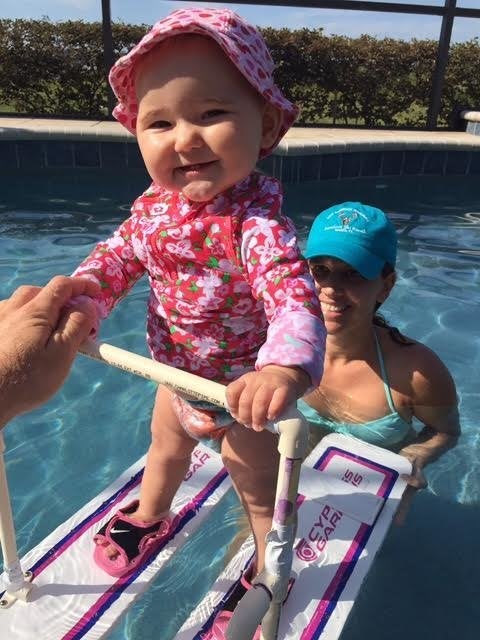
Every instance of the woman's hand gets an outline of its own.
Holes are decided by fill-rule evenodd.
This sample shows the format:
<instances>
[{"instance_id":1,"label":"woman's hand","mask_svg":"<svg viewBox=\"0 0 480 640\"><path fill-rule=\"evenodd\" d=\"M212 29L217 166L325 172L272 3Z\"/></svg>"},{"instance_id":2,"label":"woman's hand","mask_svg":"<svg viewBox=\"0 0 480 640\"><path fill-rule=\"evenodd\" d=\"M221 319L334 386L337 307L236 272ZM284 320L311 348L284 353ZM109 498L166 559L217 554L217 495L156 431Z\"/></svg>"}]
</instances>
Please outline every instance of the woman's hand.
<instances>
[{"instance_id":1,"label":"woman's hand","mask_svg":"<svg viewBox=\"0 0 480 640\"><path fill-rule=\"evenodd\" d=\"M411 461L412 465L412 473L408 476L404 476L409 485L405 491L395 518L396 524L404 524L408 510L415 494L418 490L425 489L428 485L423 472L424 467L438 459L444 453L455 445L458 439L460 431L457 405L447 407L436 406L430 408L428 414L431 419L435 418L435 423L440 426L436 428L427 426L419 433L416 440L402 449L399 453Z\"/></svg>"},{"instance_id":2,"label":"woman's hand","mask_svg":"<svg viewBox=\"0 0 480 640\"><path fill-rule=\"evenodd\" d=\"M423 489L427 488L428 484L422 470L424 465L424 463L421 458L417 458L411 453L401 451L400 454L409 459L412 465L412 473L409 475L402 475L402 478L406 481L408 485L405 490L395 516L394 520L397 525L403 525L405 522L407 514L413 499L417 491Z\"/></svg>"}]
</instances>

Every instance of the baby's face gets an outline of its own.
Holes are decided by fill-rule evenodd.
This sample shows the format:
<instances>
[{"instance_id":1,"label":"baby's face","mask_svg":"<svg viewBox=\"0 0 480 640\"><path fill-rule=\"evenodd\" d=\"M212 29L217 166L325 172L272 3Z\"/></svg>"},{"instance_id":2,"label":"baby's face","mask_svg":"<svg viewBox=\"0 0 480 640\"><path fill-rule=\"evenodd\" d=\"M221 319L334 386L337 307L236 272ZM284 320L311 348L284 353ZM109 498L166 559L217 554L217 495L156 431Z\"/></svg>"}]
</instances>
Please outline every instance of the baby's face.
<instances>
[{"instance_id":1,"label":"baby's face","mask_svg":"<svg viewBox=\"0 0 480 640\"><path fill-rule=\"evenodd\" d=\"M150 176L157 184L174 191L181 192L193 201L208 201L248 175L255 166L261 148L269 144L269 134L265 134L265 112L269 109L262 100L229 60L218 45L208 38L199 36L181 36L165 41L148 54L137 69L136 84L138 104L137 137L141 152Z\"/></svg>"}]
</instances>

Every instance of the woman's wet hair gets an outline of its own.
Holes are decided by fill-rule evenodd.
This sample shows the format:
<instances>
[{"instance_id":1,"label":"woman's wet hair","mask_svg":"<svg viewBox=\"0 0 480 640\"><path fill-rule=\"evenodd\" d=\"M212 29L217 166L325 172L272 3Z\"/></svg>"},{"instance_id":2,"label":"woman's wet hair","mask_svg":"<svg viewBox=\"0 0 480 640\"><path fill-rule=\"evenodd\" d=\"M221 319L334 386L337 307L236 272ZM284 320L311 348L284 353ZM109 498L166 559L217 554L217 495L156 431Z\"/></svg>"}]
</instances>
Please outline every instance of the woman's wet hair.
<instances>
[{"instance_id":1,"label":"woman's wet hair","mask_svg":"<svg viewBox=\"0 0 480 640\"><path fill-rule=\"evenodd\" d=\"M387 330L391 338L397 343L404 346L410 346L416 343L408 338L408 337L401 333L399 329L389 324L382 314L378 313L378 310L382 303L377 302L373 319L374 326L378 326ZM394 267L388 263L385 263L381 273L381 277L386 277L395 271Z\"/></svg>"}]
</instances>

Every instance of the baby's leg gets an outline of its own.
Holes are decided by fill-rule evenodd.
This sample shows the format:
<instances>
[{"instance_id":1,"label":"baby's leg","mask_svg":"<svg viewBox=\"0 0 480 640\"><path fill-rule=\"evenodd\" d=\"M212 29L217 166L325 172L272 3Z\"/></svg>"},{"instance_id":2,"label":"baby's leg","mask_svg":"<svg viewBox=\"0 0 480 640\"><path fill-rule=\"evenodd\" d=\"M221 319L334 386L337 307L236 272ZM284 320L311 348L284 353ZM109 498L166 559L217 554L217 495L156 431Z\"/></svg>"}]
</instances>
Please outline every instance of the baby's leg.
<instances>
[{"instance_id":1,"label":"baby's leg","mask_svg":"<svg viewBox=\"0 0 480 640\"><path fill-rule=\"evenodd\" d=\"M256 574L264 568L265 548L265 537L271 528L274 506L279 456L277 449L278 439L275 435L265 430L258 432L248 429L242 425L236 424L225 433L222 444L222 457L241 501L247 514L253 534L256 548Z\"/></svg>"},{"instance_id":2,"label":"baby's leg","mask_svg":"<svg viewBox=\"0 0 480 640\"><path fill-rule=\"evenodd\" d=\"M137 509L128 514L130 518L145 523L152 523L168 513L174 497L189 468L191 453L196 445L197 441L190 437L181 426L173 409L171 400L172 394L167 388L160 386L157 393L151 421L151 431L152 437L140 490L140 499ZM107 545L105 551L109 558L114 559L118 556L117 550L111 545Z\"/></svg>"},{"instance_id":3,"label":"baby's leg","mask_svg":"<svg viewBox=\"0 0 480 640\"><path fill-rule=\"evenodd\" d=\"M197 441L189 436L180 424L172 406L172 392L161 385L158 390L152 416L151 425L152 441L148 452L146 464L141 486L139 506L135 514L136 518L147 522L156 520L160 516L168 511L175 495L188 470L192 453Z\"/></svg>"}]
</instances>

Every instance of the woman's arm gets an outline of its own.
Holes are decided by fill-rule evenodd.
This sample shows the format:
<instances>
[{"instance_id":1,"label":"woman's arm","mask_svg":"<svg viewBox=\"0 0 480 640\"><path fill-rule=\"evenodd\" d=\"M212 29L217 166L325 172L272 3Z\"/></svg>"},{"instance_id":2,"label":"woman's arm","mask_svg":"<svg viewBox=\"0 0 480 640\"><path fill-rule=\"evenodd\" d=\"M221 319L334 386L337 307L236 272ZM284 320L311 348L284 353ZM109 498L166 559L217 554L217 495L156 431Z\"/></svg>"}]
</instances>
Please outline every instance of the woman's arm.
<instances>
[{"instance_id":1,"label":"woman's arm","mask_svg":"<svg viewBox=\"0 0 480 640\"><path fill-rule=\"evenodd\" d=\"M460 434L460 424L455 384L449 371L439 357L426 347L422 345L418 366L414 370L412 378L413 398L413 415L425 425L415 442L405 447L400 453L411 459L415 459L417 465L421 468L437 459L446 451L455 445Z\"/></svg>"},{"instance_id":2,"label":"woman's arm","mask_svg":"<svg viewBox=\"0 0 480 640\"><path fill-rule=\"evenodd\" d=\"M455 445L460 434L460 424L455 384L448 369L438 357L433 352L423 345L417 345L420 350L419 364L414 369L412 377L413 403L413 415L425 425L415 441L402 449L399 453L409 459L412 463L412 474L406 478L409 485L404 494L395 518L396 524L403 524L411 502L417 490L427 488L427 482L422 470L428 464L439 458L442 454Z\"/></svg>"},{"instance_id":3,"label":"woman's arm","mask_svg":"<svg viewBox=\"0 0 480 640\"><path fill-rule=\"evenodd\" d=\"M449 410L451 416L452 432L440 432L431 427L426 426L418 435L417 441L403 448L399 453L411 459L415 458L422 468L440 457L445 452L456 445L460 432L458 409L455 407ZM457 428L453 429L453 424L457 424Z\"/></svg>"}]
</instances>

